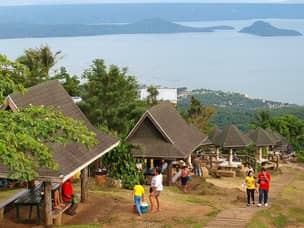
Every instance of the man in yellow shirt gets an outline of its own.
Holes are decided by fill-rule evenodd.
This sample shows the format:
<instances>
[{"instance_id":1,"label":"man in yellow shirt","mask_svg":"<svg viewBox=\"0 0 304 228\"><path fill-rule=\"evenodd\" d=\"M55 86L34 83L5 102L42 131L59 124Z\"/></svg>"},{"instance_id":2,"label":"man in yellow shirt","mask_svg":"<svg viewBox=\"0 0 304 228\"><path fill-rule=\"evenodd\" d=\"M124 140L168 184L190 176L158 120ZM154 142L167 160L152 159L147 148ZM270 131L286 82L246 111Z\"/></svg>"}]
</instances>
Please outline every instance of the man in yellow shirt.
<instances>
[{"instance_id":1,"label":"man in yellow shirt","mask_svg":"<svg viewBox=\"0 0 304 228\"><path fill-rule=\"evenodd\" d=\"M247 206L250 206L250 197L252 200L252 204L255 204L254 195L254 194L256 187L256 181L254 175L252 171L250 171L249 170L248 175L245 179L245 181L247 188Z\"/></svg>"},{"instance_id":2,"label":"man in yellow shirt","mask_svg":"<svg viewBox=\"0 0 304 228\"><path fill-rule=\"evenodd\" d=\"M134 200L136 207L137 211L140 217L142 215L141 208L141 202L145 201L144 200L144 189L142 185L145 183L143 182L145 181L141 180L139 185L135 185L134 188L133 194L134 198Z\"/></svg>"}]
</instances>

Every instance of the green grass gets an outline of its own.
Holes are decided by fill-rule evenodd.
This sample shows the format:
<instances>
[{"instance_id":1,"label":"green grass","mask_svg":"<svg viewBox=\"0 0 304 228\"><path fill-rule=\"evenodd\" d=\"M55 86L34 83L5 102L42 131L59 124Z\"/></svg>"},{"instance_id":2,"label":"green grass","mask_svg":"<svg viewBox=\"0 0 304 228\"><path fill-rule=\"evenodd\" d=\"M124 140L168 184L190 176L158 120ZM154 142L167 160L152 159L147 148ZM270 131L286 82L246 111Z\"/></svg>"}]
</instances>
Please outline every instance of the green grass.
<instances>
[{"instance_id":1,"label":"green grass","mask_svg":"<svg viewBox=\"0 0 304 228\"><path fill-rule=\"evenodd\" d=\"M215 217L219 214L221 210L217 209L215 209L213 210L206 215L206 216L211 217Z\"/></svg>"},{"instance_id":2,"label":"green grass","mask_svg":"<svg viewBox=\"0 0 304 228\"><path fill-rule=\"evenodd\" d=\"M287 226L289 222L288 221L288 217L284 215L281 214L275 217L273 217L272 221L275 226L279 228L283 228Z\"/></svg>"},{"instance_id":3,"label":"green grass","mask_svg":"<svg viewBox=\"0 0 304 228\"><path fill-rule=\"evenodd\" d=\"M271 218L272 216L270 210L263 210L259 211L255 214L258 216L263 217L267 219L267 218Z\"/></svg>"},{"instance_id":4,"label":"green grass","mask_svg":"<svg viewBox=\"0 0 304 228\"><path fill-rule=\"evenodd\" d=\"M304 208L290 208L288 211L288 216L292 218L294 218L299 222L304 223Z\"/></svg>"},{"instance_id":5,"label":"green grass","mask_svg":"<svg viewBox=\"0 0 304 228\"><path fill-rule=\"evenodd\" d=\"M200 198L193 196L188 196L190 197L186 197L185 200L187 203L196 204L202 204L206 205L210 202L208 202Z\"/></svg>"},{"instance_id":6,"label":"green grass","mask_svg":"<svg viewBox=\"0 0 304 228\"><path fill-rule=\"evenodd\" d=\"M246 227L247 228L268 228L268 226L260 221L258 220L253 219Z\"/></svg>"}]
</instances>

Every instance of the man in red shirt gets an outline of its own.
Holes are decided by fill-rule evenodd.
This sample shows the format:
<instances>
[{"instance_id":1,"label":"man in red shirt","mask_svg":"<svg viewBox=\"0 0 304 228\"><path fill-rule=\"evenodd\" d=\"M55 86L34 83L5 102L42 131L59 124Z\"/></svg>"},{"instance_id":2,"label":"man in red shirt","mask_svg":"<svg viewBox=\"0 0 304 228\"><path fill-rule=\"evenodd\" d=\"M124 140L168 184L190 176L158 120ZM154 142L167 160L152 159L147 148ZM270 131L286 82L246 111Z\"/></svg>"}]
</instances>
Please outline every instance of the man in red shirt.
<instances>
[{"instance_id":1,"label":"man in red shirt","mask_svg":"<svg viewBox=\"0 0 304 228\"><path fill-rule=\"evenodd\" d=\"M258 175L259 193L259 201L258 205L259 207L262 206L262 201L264 201L264 206L267 207L268 205L268 195L270 183L271 176L270 175L267 171L266 173L266 168L264 167L262 167L262 169L260 173Z\"/></svg>"},{"instance_id":2,"label":"man in red shirt","mask_svg":"<svg viewBox=\"0 0 304 228\"><path fill-rule=\"evenodd\" d=\"M66 214L70 215L74 215L76 214L77 204L74 199L72 183L73 177L67 180L67 181L63 183L62 188L62 200L66 203L70 203L72 204L70 208L66 210Z\"/></svg>"},{"instance_id":3,"label":"man in red shirt","mask_svg":"<svg viewBox=\"0 0 304 228\"><path fill-rule=\"evenodd\" d=\"M73 191L72 182L72 178L69 179L65 182L63 183L62 188L62 200L65 202L71 202L72 200Z\"/></svg>"}]
</instances>

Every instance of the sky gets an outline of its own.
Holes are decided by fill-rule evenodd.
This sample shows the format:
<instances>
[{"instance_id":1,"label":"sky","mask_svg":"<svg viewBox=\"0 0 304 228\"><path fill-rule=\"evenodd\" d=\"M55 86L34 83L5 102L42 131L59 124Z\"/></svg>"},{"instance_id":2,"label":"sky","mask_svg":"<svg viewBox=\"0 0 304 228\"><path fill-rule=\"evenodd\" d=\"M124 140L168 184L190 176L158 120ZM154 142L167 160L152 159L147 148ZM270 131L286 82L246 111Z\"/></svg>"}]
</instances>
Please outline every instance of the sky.
<instances>
[{"instance_id":1,"label":"sky","mask_svg":"<svg viewBox=\"0 0 304 228\"><path fill-rule=\"evenodd\" d=\"M213 3L218 2L225 3L229 3L233 2L238 3L304 3L304 0L1 0L0 2L0 6L15 5L21 5L54 4L71 4L92 3L165 3L163 2L172 3L187 3L191 2L200 3Z\"/></svg>"}]
</instances>

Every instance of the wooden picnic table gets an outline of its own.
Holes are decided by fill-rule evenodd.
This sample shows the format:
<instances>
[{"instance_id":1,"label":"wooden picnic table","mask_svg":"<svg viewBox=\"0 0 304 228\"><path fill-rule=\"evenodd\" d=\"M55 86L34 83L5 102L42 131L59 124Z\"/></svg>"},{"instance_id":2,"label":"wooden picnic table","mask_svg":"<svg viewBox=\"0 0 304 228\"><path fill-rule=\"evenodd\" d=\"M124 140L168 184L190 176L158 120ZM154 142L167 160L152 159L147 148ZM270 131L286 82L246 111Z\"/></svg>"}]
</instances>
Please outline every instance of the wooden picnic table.
<instances>
[{"instance_id":1,"label":"wooden picnic table","mask_svg":"<svg viewBox=\"0 0 304 228\"><path fill-rule=\"evenodd\" d=\"M40 184L30 189L24 194L14 202L16 209L16 218L17 222L19 222L30 223L36 221L38 225L39 224L40 224L41 217L40 212L40 206L42 199L41 188L42 190L42 184ZM27 219L23 218L20 217L20 207L24 207L23 206L31 208L29 210L29 214ZM30 217L32 217L32 211L33 207L36 207L36 220L34 220Z\"/></svg>"}]
</instances>

